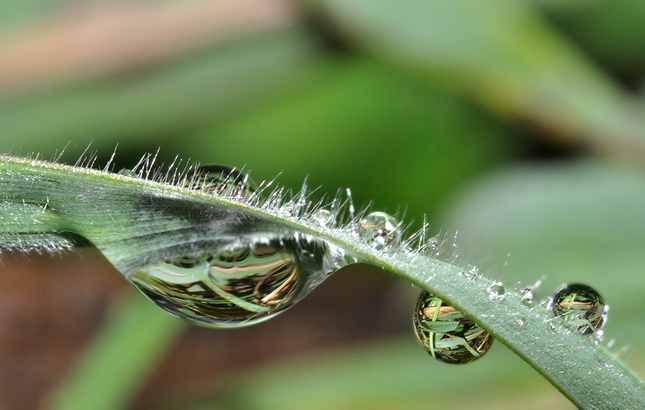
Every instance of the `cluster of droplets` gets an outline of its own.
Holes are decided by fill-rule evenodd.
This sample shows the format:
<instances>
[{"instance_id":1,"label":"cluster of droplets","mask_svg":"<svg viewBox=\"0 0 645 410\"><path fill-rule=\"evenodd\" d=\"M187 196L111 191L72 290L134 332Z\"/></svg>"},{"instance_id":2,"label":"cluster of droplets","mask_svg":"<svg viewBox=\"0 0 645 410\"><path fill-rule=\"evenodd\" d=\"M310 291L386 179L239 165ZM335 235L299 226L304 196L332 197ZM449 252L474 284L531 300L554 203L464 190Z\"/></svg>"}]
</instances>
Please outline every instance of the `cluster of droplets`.
<instances>
[{"instance_id":1,"label":"cluster of droplets","mask_svg":"<svg viewBox=\"0 0 645 410\"><path fill-rule=\"evenodd\" d=\"M201 325L216 327L238 327L257 323L285 310L301 299L334 270L346 264L348 259L344 252L320 241L295 234L272 238L252 239L222 244L206 253L163 261L147 266L129 278L138 289L162 308L175 315ZM436 296L424 292L419 296L414 315L414 324L418 339L431 356L442 362L457 364L470 363L483 356L492 346L494 338L468 317ZM587 285L573 284L558 289L546 302L546 308L571 328L585 335L594 335L597 339L606 320L608 308L599 293ZM193 169L186 174L179 186L241 201L253 199L258 193L258 188L247 175L234 169L218 165L208 165ZM396 218L384 212L372 212L353 223L354 231L362 242L377 251L387 252L403 247L401 227ZM322 228L333 229L336 225L336 213L323 208L317 208L307 215L310 222ZM503 302L507 296L502 282L492 281L486 289L487 297L493 302ZM300 216L305 205L304 196L279 207L286 216ZM435 253L440 245L436 237L425 241L425 234L419 243L419 251ZM468 264L458 274L473 283L480 277L478 267ZM521 289L522 303L533 305L534 289L540 284L539 280L534 286ZM280 193L267 199L266 204L280 203ZM122 170L120 175L135 176L134 171Z\"/></svg>"},{"instance_id":2,"label":"cluster of droplets","mask_svg":"<svg viewBox=\"0 0 645 410\"><path fill-rule=\"evenodd\" d=\"M446 303L440 298L424 291L419 296L413 318L416 334L421 344L431 356L440 361L453 364L471 363L485 354L493 343L493 337L461 312ZM608 307L599 293L589 286L582 284L570 284L561 287L542 304L550 312L572 330L591 337L596 344L602 340L602 328L607 319ZM485 289L490 301L501 302L506 298L505 290L501 282L494 281ZM537 281L533 286L525 287L520 290L522 303L533 307L534 291L542 281ZM471 281L475 281L479 275L476 267L469 265L457 274ZM524 327L524 319L520 317L515 322Z\"/></svg>"}]
</instances>

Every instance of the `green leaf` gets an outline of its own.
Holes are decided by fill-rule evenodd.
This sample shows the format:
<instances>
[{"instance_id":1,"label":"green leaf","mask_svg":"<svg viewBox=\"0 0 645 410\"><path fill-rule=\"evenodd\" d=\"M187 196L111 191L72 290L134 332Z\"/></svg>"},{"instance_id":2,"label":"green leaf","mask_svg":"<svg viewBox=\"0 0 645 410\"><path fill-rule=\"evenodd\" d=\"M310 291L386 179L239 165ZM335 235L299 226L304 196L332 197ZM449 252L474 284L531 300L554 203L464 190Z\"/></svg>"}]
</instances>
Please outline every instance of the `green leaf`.
<instances>
[{"instance_id":1,"label":"green leaf","mask_svg":"<svg viewBox=\"0 0 645 410\"><path fill-rule=\"evenodd\" d=\"M356 222L337 228L324 228L301 209L296 208L298 201L283 202L278 194L272 194L266 202L255 202L232 198L225 198L148 179L134 178L87 169L5 156L0 164L0 190L4 201L17 206L21 204L47 204L47 210L56 216L57 228L52 231L28 218L23 222L34 232L59 233L61 227L89 240L126 276L151 263L184 255L187 249L205 249L219 241L252 232L262 235L284 235L295 232L316 237L328 244L343 249L358 260L379 266L438 296L479 324L535 368L575 404L585 408L637 408L645 404L645 384L606 350L589 339L552 320L552 316L542 307L523 304L521 293L509 289L502 301L491 300L486 289L494 282L484 277L472 281L459 274L462 267L399 248L386 252L371 248L360 241L355 232ZM148 159L141 172L144 177L151 176L153 159Z\"/></svg>"},{"instance_id":2,"label":"green leaf","mask_svg":"<svg viewBox=\"0 0 645 410\"><path fill-rule=\"evenodd\" d=\"M474 0L414 0L402 2L393 0L309 0L314 9L356 47L391 65L433 84L439 84L477 99L493 110L537 123L572 142L584 141L599 152L639 164L645 156L645 124L642 107L608 79L562 36L546 24L526 2L510 0L492 0L484 2Z\"/></svg>"},{"instance_id":3,"label":"green leaf","mask_svg":"<svg viewBox=\"0 0 645 410\"><path fill-rule=\"evenodd\" d=\"M460 408L478 405L485 408L497 409L520 408L530 410L538 410L546 408L571 409L572 405L535 372L527 371L527 366L507 349L492 349L482 361L467 367L446 365L433 362L430 356L421 349L413 337L374 341L293 358L277 358L262 366L243 370L224 381L220 380L202 397L187 403L185 396L180 395L174 400L164 397L157 402L171 409L209 409L213 408L266 410L329 409L349 410L356 409L401 409Z\"/></svg>"},{"instance_id":4,"label":"green leaf","mask_svg":"<svg viewBox=\"0 0 645 410\"><path fill-rule=\"evenodd\" d=\"M290 187L299 187L305 174L311 186L323 185L325 189L350 186L357 204L372 202L387 210L397 209L403 198L409 214L420 215L433 212L437 203L427 198L441 198L465 179L522 151L512 132L487 113L461 98L430 87L369 59L344 56L326 60L319 75L298 93L278 99L227 121L219 121L191 138L184 138L164 145L164 151L179 152L193 158L236 165L253 164L253 173L271 176L288 169L280 178L281 183ZM430 183L428 175L441 175Z\"/></svg>"}]
</instances>

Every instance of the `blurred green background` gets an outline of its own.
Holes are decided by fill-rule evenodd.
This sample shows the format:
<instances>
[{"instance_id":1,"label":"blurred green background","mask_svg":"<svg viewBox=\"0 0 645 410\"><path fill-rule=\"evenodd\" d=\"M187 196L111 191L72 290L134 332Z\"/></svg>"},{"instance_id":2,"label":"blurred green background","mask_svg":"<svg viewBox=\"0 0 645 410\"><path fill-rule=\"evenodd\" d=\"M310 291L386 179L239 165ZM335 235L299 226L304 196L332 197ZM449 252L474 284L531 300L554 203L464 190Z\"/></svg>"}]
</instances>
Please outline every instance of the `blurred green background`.
<instances>
[{"instance_id":1,"label":"blurred green background","mask_svg":"<svg viewBox=\"0 0 645 410\"><path fill-rule=\"evenodd\" d=\"M426 214L433 233L459 232L457 253L512 289L542 281L536 295L542 299L563 283L584 282L600 290L611 307L604 341L638 373L644 375L645 241L645 98L645 3L640 0L417 0L318 0L314 1L254 0L120 0L5 0L0 3L0 151L51 159L66 147L61 161L73 164L90 143L102 168L116 147L115 168L132 167L143 154L160 150L158 163L170 164L174 158L248 168L256 181L275 178L288 188L299 189L305 177L318 198L351 187L355 204L402 215L417 229ZM410 323L417 290L386 273L363 266L340 272L292 310L269 322L239 330L214 330L188 326L158 311L135 292L97 252L85 251L59 259L36 255L5 258L0 291L0 408L265 409L410 409L444 406L451 408L572 408L565 398L501 344L479 362L463 367L434 362L417 344Z\"/></svg>"}]
</instances>

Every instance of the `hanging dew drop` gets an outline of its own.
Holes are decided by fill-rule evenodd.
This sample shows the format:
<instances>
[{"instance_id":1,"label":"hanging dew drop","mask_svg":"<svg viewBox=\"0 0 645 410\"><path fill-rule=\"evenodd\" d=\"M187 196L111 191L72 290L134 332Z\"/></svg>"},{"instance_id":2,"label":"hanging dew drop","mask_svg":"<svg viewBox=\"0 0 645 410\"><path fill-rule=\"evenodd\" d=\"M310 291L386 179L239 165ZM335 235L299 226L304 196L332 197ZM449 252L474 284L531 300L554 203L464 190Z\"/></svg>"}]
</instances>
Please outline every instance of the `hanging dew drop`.
<instances>
[{"instance_id":1,"label":"hanging dew drop","mask_svg":"<svg viewBox=\"0 0 645 410\"><path fill-rule=\"evenodd\" d=\"M487 294L490 300L496 302L500 302L504 300L506 296L505 292L505 288L503 286L501 282L493 282L487 289Z\"/></svg>"},{"instance_id":2,"label":"hanging dew drop","mask_svg":"<svg viewBox=\"0 0 645 410\"><path fill-rule=\"evenodd\" d=\"M257 189L256 184L250 179L248 175L229 167L221 165L204 165L198 167L188 175L186 180L183 185L187 189L198 190L217 195L241 199L246 198L250 198Z\"/></svg>"},{"instance_id":3,"label":"hanging dew drop","mask_svg":"<svg viewBox=\"0 0 645 410\"><path fill-rule=\"evenodd\" d=\"M440 361L453 364L465 364L477 360L489 350L493 342L494 338L477 324L454 308L443 303L442 299L422 291L417 303L414 316L414 325L418 339L431 356Z\"/></svg>"},{"instance_id":4,"label":"hanging dew drop","mask_svg":"<svg viewBox=\"0 0 645 410\"><path fill-rule=\"evenodd\" d=\"M260 322L282 312L300 300L343 263L343 259L329 253L327 247L320 241L311 241L294 236L270 239L258 239L242 244L238 239L229 244L220 244L216 250L198 255L168 260L146 266L130 277L131 283L145 295L163 309L179 317L200 325L211 327L243 327Z\"/></svg>"},{"instance_id":5,"label":"hanging dew drop","mask_svg":"<svg viewBox=\"0 0 645 410\"><path fill-rule=\"evenodd\" d=\"M547 302L546 308L559 318L571 328L585 335L590 335L602 328L606 321L609 307L605 303L601 295L594 289L589 286L582 284L569 284L558 289L554 295L550 296Z\"/></svg>"},{"instance_id":6,"label":"hanging dew drop","mask_svg":"<svg viewBox=\"0 0 645 410\"><path fill-rule=\"evenodd\" d=\"M380 251L392 249L398 246L401 240L401 233L398 225L398 221L392 216L383 212L373 212L361 220L357 230L362 241L374 249Z\"/></svg>"}]
</instances>

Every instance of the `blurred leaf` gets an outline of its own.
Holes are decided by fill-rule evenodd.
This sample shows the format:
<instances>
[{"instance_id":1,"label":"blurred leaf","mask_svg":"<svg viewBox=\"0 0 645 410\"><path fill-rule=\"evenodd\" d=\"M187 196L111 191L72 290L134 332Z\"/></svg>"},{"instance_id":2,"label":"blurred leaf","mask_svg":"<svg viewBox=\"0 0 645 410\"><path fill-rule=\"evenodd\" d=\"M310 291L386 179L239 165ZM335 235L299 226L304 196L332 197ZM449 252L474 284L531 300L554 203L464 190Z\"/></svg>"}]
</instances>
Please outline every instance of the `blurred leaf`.
<instances>
[{"instance_id":1,"label":"blurred leaf","mask_svg":"<svg viewBox=\"0 0 645 410\"><path fill-rule=\"evenodd\" d=\"M635 313L645 309L645 276L642 271L645 264L645 177L642 173L592 161L578 163L512 168L491 176L470 187L446 208L450 226L459 226L459 242L467 254L473 253L473 259L483 258L498 264L508 260L501 277L510 285L519 280L523 286L530 285L544 275L544 282L537 294L544 297L564 283L580 282L588 284L597 289L611 307L605 333L608 340L616 338L620 347L630 343L640 347L645 337L645 324L642 316ZM633 364L643 362L642 348L634 351Z\"/></svg>"},{"instance_id":2,"label":"blurred leaf","mask_svg":"<svg viewBox=\"0 0 645 410\"><path fill-rule=\"evenodd\" d=\"M477 0L425 1L311 0L318 12L358 47L400 69L415 73L421 78L433 84L442 84L451 89L472 96L495 110L534 122L571 142L582 142L605 154L638 163L645 159L645 122L642 108L606 78L560 35L544 23L527 3L510 0L494 0L483 2Z\"/></svg>"},{"instance_id":3,"label":"blurred leaf","mask_svg":"<svg viewBox=\"0 0 645 410\"><path fill-rule=\"evenodd\" d=\"M147 0L131 0L116 2L101 0L78 4L74 7L54 2L47 18L0 34L0 90L3 94L24 93L62 83L76 82L130 72L186 55L191 52L256 35L265 35L296 26L299 18L292 4L282 0L227 0L214 2L206 0L152 2Z\"/></svg>"},{"instance_id":4,"label":"blurred leaf","mask_svg":"<svg viewBox=\"0 0 645 410\"><path fill-rule=\"evenodd\" d=\"M209 127L189 139L168 143L164 149L177 150L205 162L224 163L238 166L247 165L259 179L270 178L285 170L278 180L285 185L299 188L302 175L308 175L308 183L314 187L325 184L322 191L332 192L341 187L351 187L357 206L374 200L376 206L394 212L399 206L408 206L407 212L417 218L425 213L433 212L436 199L451 191L459 182L520 152L519 144L509 130L489 115L463 99L426 85L370 60L344 56L329 61L301 90Z\"/></svg>"},{"instance_id":5,"label":"blurred leaf","mask_svg":"<svg viewBox=\"0 0 645 410\"><path fill-rule=\"evenodd\" d=\"M645 18L645 3L641 0L612 0L594 1L530 0L540 6L552 20L586 52L602 65L624 76L632 76L631 80L641 80L642 74L645 67L645 26L643 22Z\"/></svg>"},{"instance_id":6,"label":"blurred leaf","mask_svg":"<svg viewBox=\"0 0 645 410\"><path fill-rule=\"evenodd\" d=\"M6 30L7 28L16 27L27 22L32 21L46 14L49 5L49 1L39 0L3 0L0 4L0 30Z\"/></svg>"},{"instance_id":7,"label":"blurred leaf","mask_svg":"<svg viewBox=\"0 0 645 410\"><path fill-rule=\"evenodd\" d=\"M154 148L164 143L163 137L171 138L190 127L218 116L224 116L265 99L274 94L298 85L298 80L315 62L318 42L304 30L292 30L259 38L255 38L157 68L154 72L146 72L110 81L92 83L39 94L10 98L0 102L0 151L32 151L50 153L72 141L77 149L95 140L94 148L110 152L119 141L132 146L131 136L136 135L140 144L145 144L146 138L155 135Z\"/></svg>"},{"instance_id":8,"label":"blurred leaf","mask_svg":"<svg viewBox=\"0 0 645 410\"><path fill-rule=\"evenodd\" d=\"M56 393L50 408L65 410L102 409L106 410L124 408L131 400L134 394L138 392L149 373L156 366L183 329L184 323L174 317L162 312L153 304L138 294L116 301L113 312L95 339L88 347L74 373Z\"/></svg>"},{"instance_id":9,"label":"blurred leaf","mask_svg":"<svg viewBox=\"0 0 645 410\"><path fill-rule=\"evenodd\" d=\"M521 361L505 348L497 345L484 359L467 367L446 365L431 358L416 341L411 331L407 338L359 344L348 348L338 349L285 361L274 362L234 375L228 383L216 387L208 397L189 400L183 399L160 408L214 408L267 410L276 409L400 409L459 408L475 406L479 409L542 409L546 406L561 409L574 408L565 398L553 390Z\"/></svg>"}]
</instances>

